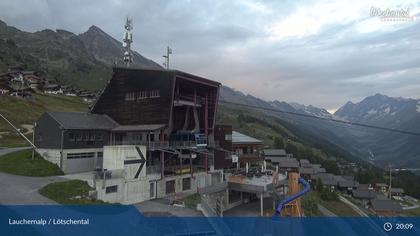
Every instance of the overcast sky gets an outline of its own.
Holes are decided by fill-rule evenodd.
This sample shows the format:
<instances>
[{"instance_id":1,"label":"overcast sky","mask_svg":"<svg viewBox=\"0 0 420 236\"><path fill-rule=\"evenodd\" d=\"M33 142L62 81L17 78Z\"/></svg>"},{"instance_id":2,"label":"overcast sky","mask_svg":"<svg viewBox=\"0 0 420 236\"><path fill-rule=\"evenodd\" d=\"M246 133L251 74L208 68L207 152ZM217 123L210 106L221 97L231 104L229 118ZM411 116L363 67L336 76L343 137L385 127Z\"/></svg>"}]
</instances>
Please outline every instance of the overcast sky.
<instances>
[{"instance_id":1,"label":"overcast sky","mask_svg":"<svg viewBox=\"0 0 420 236\"><path fill-rule=\"evenodd\" d=\"M338 3L334 1L261 1L245 0L229 1L201 0L145 1L101 0L0 0L0 19L20 29L32 32L46 28L57 29L64 29L77 33L83 33L92 25L96 25L117 39L121 40L124 22L127 15L134 19L134 49L143 55L161 64L166 45L173 47L172 67L219 81L228 86L267 100L278 100L310 104L332 110L337 108L349 100L356 102L367 96L380 93L392 96L420 98L420 1L361 1L355 0ZM394 10L408 9L412 20L384 21L370 15L371 7Z\"/></svg>"}]
</instances>

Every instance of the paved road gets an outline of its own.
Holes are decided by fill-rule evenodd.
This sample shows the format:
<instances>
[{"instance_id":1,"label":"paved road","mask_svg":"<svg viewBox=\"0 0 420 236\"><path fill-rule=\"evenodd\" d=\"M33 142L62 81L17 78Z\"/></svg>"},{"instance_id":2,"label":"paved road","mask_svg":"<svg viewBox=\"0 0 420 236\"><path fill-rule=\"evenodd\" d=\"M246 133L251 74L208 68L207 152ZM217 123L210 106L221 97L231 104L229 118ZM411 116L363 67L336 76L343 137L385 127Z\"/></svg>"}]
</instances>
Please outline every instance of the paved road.
<instances>
[{"instance_id":1,"label":"paved road","mask_svg":"<svg viewBox=\"0 0 420 236\"><path fill-rule=\"evenodd\" d=\"M330 217L336 217L338 216L323 206L319 204L318 203L318 208L321 213L325 216Z\"/></svg>"},{"instance_id":2,"label":"paved road","mask_svg":"<svg viewBox=\"0 0 420 236\"><path fill-rule=\"evenodd\" d=\"M356 205L344 197L340 195L339 196L339 200L346 204L354 210L362 217L364 217L363 219L365 220L366 224L366 226L369 226L375 230L376 230L377 235L387 235L383 229L379 226L362 210Z\"/></svg>"},{"instance_id":3,"label":"paved road","mask_svg":"<svg viewBox=\"0 0 420 236\"><path fill-rule=\"evenodd\" d=\"M357 206L350 201L344 197L340 195L339 196L339 200L346 204L359 214L360 216L365 217L369 217L366 213Z\"/></svg>"},{"instance_id":4,"label":"paved road","mask_svg":"<svg viewBox=\"0 0 420 236\"><path fill-rule=\"evenodd\" d=\"M0 186L1 190L0 195L0 205L15 205L38 204L55 204L57 203L39 194L38 190L44 186L52 182L63 181L67 179L55 176L51 177L33 177L19 176L0 172Z\"/></svg>"},{"instance_id":5,"label":"paved road","mask_svg":"<svg viewBox=\"0 0 420 236\"><path fill-rule=\"evenodd\" d=\"M402 207L404 211L405 210L410 210L415 209L420 207L420 205L416 205L418 204L415 205L406 207Z\"/></svg>"},{"instance_id":6,"label":"paved road","mask_svg":"<svg viewBox=\"0 0 420 236\"><path fill-rule=\"evenodd\" d=\"M39 194L38 190L44 186L52 182L63 181L67 179L55 176L51 177L31 177L21 176L0 172L0 205L15 205L38 204L57 204L57 203ZM8 153L20 150L27 149L28 147L22 148L10 148L0 149L0 156Z\"/></svg>"},{"instance_id":7,"label":"paved road","mask_svg":"<svg viewBox=\"0 0 420 236\"><path fill-rule=\"evenodd\" d=\"M160 200L151 200L135 204L135 205L139 211L143 214L147 216L171 216L186 217L190 217L203 216L202 213L196 210L185 207L178 207L170 205L167 204Z\"/></svg>"}]
</instances>

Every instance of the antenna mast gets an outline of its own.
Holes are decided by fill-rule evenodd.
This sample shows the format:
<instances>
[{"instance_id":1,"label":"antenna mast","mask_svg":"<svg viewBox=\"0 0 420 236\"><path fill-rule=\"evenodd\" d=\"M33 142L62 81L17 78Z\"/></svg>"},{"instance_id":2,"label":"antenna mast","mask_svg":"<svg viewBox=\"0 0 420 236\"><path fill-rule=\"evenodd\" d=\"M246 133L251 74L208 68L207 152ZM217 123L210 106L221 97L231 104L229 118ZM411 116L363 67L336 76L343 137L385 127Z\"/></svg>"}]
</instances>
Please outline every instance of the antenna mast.
<instances>
[{"instance_id":1,"label":"antenna mast","mask_svg":"<svg viewBox=\"0 0 420 236\"><path fill-rule=\"evenodd\" d=\"M162 56L165 58L165 62L162 64L167 68L165 69L169 70L169 55L172 54L172 49L168 46L167 45L167 50L166 55Z\"/></svg>"},{"instance_id":2,"label":"antenna mast","mask_svg":"<svg viewBox=\"0 0 420 236\"><path fill-rule=\"evenodd\" d=\"M133 41L131 30L133 29L132 23L132 19L131 19L127 17L126 20L126 22L124 26L125 30L123 38L123 46L125 50L124 53L123 59L126 64L126 65L128 68L133 61L133 58L131 50L131 44Z\"/></svg>"}]
</instances>

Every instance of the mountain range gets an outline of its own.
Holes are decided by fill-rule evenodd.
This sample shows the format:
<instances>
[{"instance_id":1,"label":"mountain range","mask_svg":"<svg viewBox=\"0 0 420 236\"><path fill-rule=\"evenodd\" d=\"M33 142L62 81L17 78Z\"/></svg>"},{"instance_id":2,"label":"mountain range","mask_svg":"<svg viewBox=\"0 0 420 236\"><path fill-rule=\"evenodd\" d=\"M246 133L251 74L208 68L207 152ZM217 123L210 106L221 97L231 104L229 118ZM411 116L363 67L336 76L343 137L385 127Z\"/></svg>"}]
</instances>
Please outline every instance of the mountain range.
<instances>
[{"instance_id":1,"label":"mountain range","mask_svg":"<svg viewBox=\"0 0 420 236\"><path fill-rule=\"evenodd\" d=\"M55 30L46 29L32 33L23 31L8 25L4 22L0 21L0 70L5 71L10 67L19 66L29 70L35 70L44 72L47 79L61 83L91 90L100 90L108 80L111 73L111 67L116 63L121 63L123 48L121 43L107 34L98 27L92 26L84 33L77 35L71 32L60 29ZM161 68L160 65L144 57L137 52L133 52L133 66L152 68Z\"/></svg>"},{"instance_id":2,"label":"mountain range","mask_svg":"<svg viewBox=\"0 0 420 236\"><path fill-rule=\"evenodd\" d=\"M351 156L369 161L377 166L386 166L391 164L395 167L420 167L420 137L364 128L351 125L339 124L334 122L276 112L272 110L278 110L326 118L332 118L390 128L411 131L420 132L420 100L401 98L394 98L379 94L367 97L358 103L348 102L337 110L334 114L330 114L327 110L310 105L280 101L266 101L257 97L240 92L222 85L220 99L224 101L244 104L266 108L263 112L268 115L273 116L301 130L301 136L315 137L348 152ZM0 72L14 66L20 66L30 70L39 70L44 72L47 79L91 90L100 90L111 76L111 68L115 63L119 64L123 49L121 42L115 39L96 26L92 26L85 32L79 35L63 30L44 30L32 33L19 30L0 21ZM134 51L134 66L145 68L162 68L160 65Z\"/></svg>"}]
</instances>

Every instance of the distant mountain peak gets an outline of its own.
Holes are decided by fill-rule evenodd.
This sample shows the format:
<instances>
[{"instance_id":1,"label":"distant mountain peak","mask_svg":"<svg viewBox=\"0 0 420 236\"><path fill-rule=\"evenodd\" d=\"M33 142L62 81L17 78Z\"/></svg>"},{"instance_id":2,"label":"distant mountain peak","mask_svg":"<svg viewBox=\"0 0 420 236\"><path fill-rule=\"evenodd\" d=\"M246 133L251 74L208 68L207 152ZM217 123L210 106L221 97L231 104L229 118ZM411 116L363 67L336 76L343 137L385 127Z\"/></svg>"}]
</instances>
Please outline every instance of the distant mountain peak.
<instances>
[{"instance_id":1,"label":"distant mountain peak","mask_svg":"<svg viewBox=\"0 0 420 236\"><path fill-rule=\"evenodd\" d=\"M91 33L98 34L96 33L106 34L102 29L95 25L91 25L93 26L90 26L88 30L82 34Z\"/></svg>"}]
</instances>

